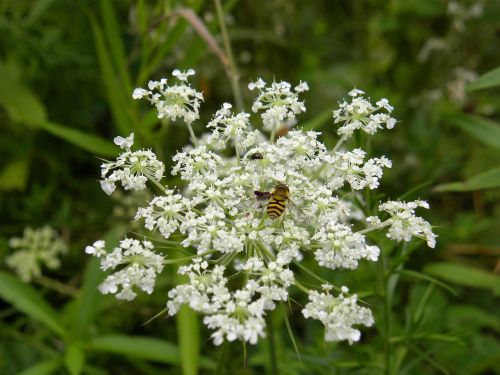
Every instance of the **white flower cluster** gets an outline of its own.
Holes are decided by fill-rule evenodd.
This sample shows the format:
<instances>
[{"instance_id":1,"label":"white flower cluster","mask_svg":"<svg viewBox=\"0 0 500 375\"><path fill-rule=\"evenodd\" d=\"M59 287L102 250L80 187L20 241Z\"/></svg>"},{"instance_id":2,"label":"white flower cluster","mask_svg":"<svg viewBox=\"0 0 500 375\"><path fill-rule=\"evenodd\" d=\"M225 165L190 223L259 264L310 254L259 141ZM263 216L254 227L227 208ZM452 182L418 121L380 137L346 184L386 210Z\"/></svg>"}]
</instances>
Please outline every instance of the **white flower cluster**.
<instances>
[{"instance_id":1,"label":"white flower cluster","mask_svg":"<svg viewBox=\"0 0 500 375\"><path fill-rule=\"evenodd\" d=\"M60 267L60 261L59 256L67 252L67 247L64 241L55 230L48 226L37 229L29 227L25 227L22 238L13 237L9 241L9 246L16 252L6 258L6 264L15 271L24 282L28 282L37 277L42 275L41 267L45 266L50 269L56 269Z\"/></svg>"},{"instance_id":2,"label":"white flower cluster","mask_svg":"<svg viewBox=\"0 0 500 375\"><path fill-rule=\"evenodd\" d=\"M389 226L387 237L397 241L410 241L413 237L417 237L426 241L429 247L434 248L436 243L436 236L432 231L432 226L424 219L415 215L415 209L419 207L428 209L429 205L426 201L418 200L411 202L389 201L379 205L379 210L388 212L391 217L383 223L376 217L369 217L367 220L371 225L380 227L385 226Z\"/></svg>"},{"instance_id":3,"label":"white flower cluster","mask_svg":"<svg viewBox=\"0 0 500 375\"><path fill-rule=\"evenodd\" d=\"M199 118L199 111L200 105L203 100L203 96L201 92L195 91L187 81L189 76L193 75L196 73L192 68L187 71L182 71L175 69L172 74L182 83L171 86L167 85L167 79L162 79L159 81L149 81L148 86L149 90L138 88L133 91L133 99L141 99L145 97L156 107L158 118L167 118L174 121L178 118L182 118L186 123L190 124Z\"/></svg>"},{"instance_id":4,"label":"white flower cluster","mask_svg":"<svg viewBox=\"0 0 500 375\"><path fill-rule=\"evenodd\" d=\"M156 155L150 150L140 150L132 152L130 149L134 142L134 133L126 138L120 137L115 137L114 142L124 150L114 162L106 162L101 165L101 179L100 183L104 192L109 195L115 191L117 182L121 182L124 189L137 191L146 189L146 182L150 179L160 180L163 175L165 167L161 162L157 160Z\"/></svg>"},{"instance_id":5,"label":"white flower cluster","mask_svg":"<svg viewBox=\"0 0 500 375\"><path fill-rule=\"evenodd\" d=\"M351 151L336 152L332 155L327 155L324 161L332 166L323 171L323 176L331 189L339 189L347 182L353 190L360 190L366 187L370 189L376 189L379 185L379 181L383 174L382 167L391 168L393 163L384 156L377 158L370 159L365 162L366 153L360 149L355 149Z\"/></svg>"},{"instance_id":6,"label":"white flower cluster","mask_svg":"<svg viewBox=\"0 0 500 375\"><path fill-rule=\"evenodd\" d=\"M340 103L339 108L333 112L335 123L344 123L337 131L338 134L347 137L351 137L356 129L360 129L369 134L374 134L385 126L387 129L391 129L396 125L396 120L390 116L393 108L385 98L378 101L375 106L367 99L363 97L364 91L358 89L354 89L349 92L351 102L344 101Z\"/></svg>"},{"instance_id":7,"label":"white flower cluster","mask_svg":"<svg viewBox=\"0 0 500 375\"><path fill-rule=\"evenodd\" d=\"M359 331L352 326L361 324L369 327L374 324L374 320L371 312L367 307L362 307L357 304L357 296L353 295L349 297L344 296L348 291L347 287L343 286L338 297L332 296L329 291L329 286L324 286L325 292L312 291L309 295L309 302L302 311L303 315L307 318L317 319L326 326L325 335L325 341L337 341L346 340L351 344L359 340L361 333Z\"/></svg>"},{"instance_id":8,"label":"white flower cluster","mask_svg":"<svg viewBox=\"0 0 500 375\"><path fill-rule=\"evenodd\" d=\"M100 258L101 270L121 268L109 276L99 285L99 290L104 294L115 294L117 299L129 300L133 300L137 294L134 290L134 286L151 295L156 279L156 275L162 272L163 268L163 257L155 253L153 245L150 241L139 241L134 239L126 238L121 240L119 246L114 248L109 254L105 249L105 242L101 240L97 241L91 246L87 246L85 250L87 254L90 254Z\"/></svg>"},{"instance_id":9,"label":"white flower cluster","mask_svg":"<svg viewBox=\"0 0 500 375\"><path fill-rule=\"evenodd\" d=\"M180 176L182 188L169 188L159 183L164 171L162 163L155 173L150 157L147 171L130 168L132 155L130 138L119 138L114 141L126 150L118 159L127 162L103 164L105 177L111 168L117 177L110 182L121 181L125 188L131 185L124 182L119 172L128 168L127 176L150 179L161 192L144 207L138 209L135 219L144 223L146 229L157 232L166 241L181 245L190 256L177 259L169 258L168 264L190 261L178 270L190 280L175 287L168 293L167 312L174 316L184 303L204 315L204 323L213 331L212 338L217 346L224 341L242 340L253 344L266 334L265 315L278 304L289 300L289 288L295 286L309 294L309 302L303 312L304 316L320 320L326 327L326 340L345 340L352 342L359 340L360 332L351 326L358 324L370 325L374 322L369 309L357 306L356 295L348 296L346 288L338 297L305 288L297 279L303 257L314 257L320 266L332 269L355 269L361 261L377 261L381 250L364 236L366 232L389 227L389 237L399 241L414 236L429 239L432 233L424 220L413 215L410 202L406 214L402 208L390 212L388 203L379 208L394 215L383 223L377 218L356 214L361 211L356 189L377 189L384 169L392 165L386 157L368 158L364 150L341 151L337 149L356 128L372 134L383 126L391 129L396 121L388 115L393 110L385 98L374 106L360 95L362 90L351 91L352 103L343 103L335 115L336 122L342 122L340 132L343 136L335 148L330 150L320 141L318 132L294 130L275 140L277 124L305 111L305 103L298 100L298 94L308 89L304 82L293 89L287 82L273 82L269 88L261 78L248 87L260 91L252 110L262 112L263 129L271 130L270 140L252 125L248 113L232 113L230 104L224 104L207 126L211 133L198 139L174 156L171 174ZM145 241L127 242L106 256L100 241L86 250L100 257L103 269L112 269L125 262L126 267L109 276L100 288L103 292L116 293L120 285L123 289L116 297L131 299L136 296L130 289L135 285L149 293L154 282L154 277L162 268L162 258L152 252L152 245ZM140 179L133 184L144 186L145 180ZM228 157L228 148L232 148L234 157Z\"/></svg>"},{"instance_id":10,"label":"white flower cluster","mask_svg":"<svg viewBox=\"0 0 500 375\"><path fill-rule=\"evenodd\" d=\"M247 140L248 134L248 129L250 129L250 124L249 119L250 115L244 112L234 115L231 112L232 105L229 103L224 103L221 109L216 112L213 120L208 123L207 128L213 128L213 133L210 135L211 141L208 142L216 147L216 148L221 149L225 148L227 142L229 141L233 144L238 144Z\"/></svg>"},{"instance_id":11,"label":"white flower cluster","mask_svg":"<svg viewBox=\"0 0 500 375\"><path fill-rule=\"evenodd\" d=\"M252 111L255 112L264 111L261 115L263 123L263 128L268 131L274 131L280 127L284 122L295 120L297 114L305 112L306 108L304 102L299 100L298 94L309 90L307 83L301 82L292 90L291 85L287 82L274 82L268 87L265 81L260 78L255 82L253 82L248 85L249 90L258 90L259 94L253 104Z\"/></svg>"}]
</instances>

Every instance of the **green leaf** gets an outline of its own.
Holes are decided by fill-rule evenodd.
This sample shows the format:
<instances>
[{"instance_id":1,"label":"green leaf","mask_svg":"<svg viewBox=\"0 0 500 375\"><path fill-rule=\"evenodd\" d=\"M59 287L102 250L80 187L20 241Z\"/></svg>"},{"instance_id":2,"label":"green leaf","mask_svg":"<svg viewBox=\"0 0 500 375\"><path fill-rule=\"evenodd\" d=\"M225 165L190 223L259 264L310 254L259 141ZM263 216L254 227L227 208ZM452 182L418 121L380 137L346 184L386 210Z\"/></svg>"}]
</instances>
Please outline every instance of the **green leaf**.
<instances>
[{"instance_id":1,"label":"green leaf","mask_svg":"<svg viewBox=\"0 0 500 375\"><path fill-rule=\"evenodd\" d=\"M118 153L118 148L111 142L92 134L85 133L79 130L70 128L63 125L52 122L43 122L36 125L50 133L91 153L100 156L116 156Z\"/></svg>"},{"instance_id":2,"label":"green leaf","mask_svg":"<svg viewBox=\"0 0 500 375\"><path fill-rule=\"evenodd\" d=\"M28 284L23 283L16 277L5 272L0 271L0 297L12 304L18 310L24 313L35 320L39 321L47 326L47 327L60 336L65 336L66 333L64 327L60 324L60 319L57 313L37 291Z\"/></svg>"},{"instance_id":3,"label":"green leaf","mask_svg":"<svg viewBox=\"0 0 500 375\"><path fill-rule=\"evenodd\" d=\"M495 69L484 74L470 84L467 89L471 91L500 86L500 67Z\"/></svg>"},{"instance_id":4,"label":"green leaf","mask_svg":"<svg viewBox=\"0 0 500 375\"><path fill-rule=\"evenodd\" d=\"M64 358L64 362L66 367L71 375L79 375L82 371L85 364L85 354L81 348L75 345L70 345L66 350Z\"/></svg>"},{"instance_id":5,"label":"green leaf","mask_svg":"<svg viewBox=\"0 0 500 375\"><path fill-rule=\"evenodd\" d=\"M199 324L196 313L185 304L176 315L178 334L178 340L180 348L181 367L183 371L183 375L196 375L198 372L200 353L200 343Z\"/></svg>"},{"instance_id":6,"label":"green leaf","mask_svg":"<svg viewBox=\"0 0 500 375\"><path fill-rule=\"evenodd\" d=\"M496 149L500 149L500 125L492 121L482 117L471 115L462 115L460 116L452 116L450 119L450 123L460 128L476 139L484 144Z\"/></svg>"},{"instance_id":7,"label":"green leaf","mask_svg":"<svg viewBox=\"0 0 500 375\"><path fill-rule=\"evenodd\" d=\"M107 335L95 338L90 341L88 346L91 350L121 355L127 357L127 356L169 364L179 365L179 351L177 347L169 342L154 338L136 336L118 335Z\"/></svg>"},{"instance_id":8,"label":"green leaf","mask_svg":"<svg viewBox=\"0 0 500 375\"><path fill-rule=\"evenodd\" d=\"M39 0L32 6L26 21L26 26L31 24L37 21L40 17L44 15L50 7L55 1L56 0Z\"/></svg>"},{"instance_id":9,"label":"green leaf","mask_svg":"<svg viewBox=\"0 0 500 375\"><path fill-rule=\"evenodd\" d=\"M143 359L163 363L177 365L180 363L180 354L178 348L174 345L166 341L155 338L144 337L140 336L116 335L105 335L90 340L88 344L88 349L100 352L103 352ZM201 368L211 369L215 368L214 362L206 358L202 358L199 362Z\"/></svg>"},{"instance_id":10,"label":"green leaf","mask_svg":"<svg viewBox=\"0 0 500 375\"><path fill-rule=\"evenodd\" d=\"M455 284L470 287L490 289L496 294L500 294L500 277L492 273L479 269L459 264L444 262L432 263L424 268L424 272L435 276Z\"/></svg>"},{"instance_id":11,"label":"green leaf","mask_svg":"<svg viewBox=\"0 0 500 375\"><path fill-rule=\"evenodd\" d=\"M125 51L117 18L111 0L101 0L100 5L101 13L103 18L104 30L110 48L111 56L113 57L114 63L118 71L126 92L131 94L132 90L132 87L130 78L128 74L127 61Z\"/></svg>"},{"instance_id":12,"label":"green leaf","mask_svg":"<svg viewBox=\"0 0 500 375\"><path fill-rule=\"evenodd\" d=\"M463 182L455 182L437 185L433 190L437 192L442 192L446 191L459 192L472 191L484 189L495 188L500 187L500 167L498 167L472 177Z\"/></svg>"},{"instance_id":13,"label":"green leaf","mask_svg":"<svg viewBox=\"0 0 500 375\"><path fill-rule=\"evenodd\" d=\"M462 304L464 305L455 305L449 308L449 318L447 322L448 327L452 330L459 328L463 330L465 328L473 327L479 331L482 328L486 328L494 330L498 333L500 333L500 321L494 311L488 311L472 305Z\"/></svg>"},{"instance_id":14,"label":"green leaf","mask_svg":"<svg viewBox=\"0 0 500 375\"><path fill-rule=\"evenodd\" d=\"M6 191L17 190L24 190L26 187L28 176L28 159L18 159L7 164L0 173L0 190Z\"/></svg>"},{"instance_id":15,"label":"green leaf","mask_svg":"<svg viewBox=\"0 0 500 375\"><path fill-rule=\"evenodd\" d=\"M104 84L110 108L115 124L123 135L128 135L133 129L133 123L130 116L131 98L132 93L126 91L117 78L109 52L104 39L102 31L95 17L91 12L86 12L90 22L94 37L95 46Z\"/></svg>"},{"instance_id":16,"label":"green leaf","mask_svg":"<svg viewBox=\"0 0 500 375\"><path fill-rule=\"evenodd\" d=\"M4 63L0 63L0 106L2 106L13 121L23 123L30 125L45 121L47 117L46 110L43 104L33 92L22 82L20 74L21 67L14 61L9 61Z\"/></svg>"},{"instance_id":17,"label":"green leaf","mask_svg":"<svg viewBox=\"0 0 500 375\"><path fill-rule=\"evenodd\" d=\"M455 295L458 295L456 291L446 284L434 278L416 271L408 270L398 270L394 272L401 274L404 277L418 279L432 283L437 285L445 289Z\"/></svg>"},{"instance_id":18,"label":"green leaf","mask_svg":"<svg viewBox=\"0 0 500 375\"><path fill-rule=\"evenodd\" d=\"M58 370L62 363L60 359L55 359L49 360L42 361L22 371L17 375L49 375L53 373Z\"/></svg>"}]
</instances>

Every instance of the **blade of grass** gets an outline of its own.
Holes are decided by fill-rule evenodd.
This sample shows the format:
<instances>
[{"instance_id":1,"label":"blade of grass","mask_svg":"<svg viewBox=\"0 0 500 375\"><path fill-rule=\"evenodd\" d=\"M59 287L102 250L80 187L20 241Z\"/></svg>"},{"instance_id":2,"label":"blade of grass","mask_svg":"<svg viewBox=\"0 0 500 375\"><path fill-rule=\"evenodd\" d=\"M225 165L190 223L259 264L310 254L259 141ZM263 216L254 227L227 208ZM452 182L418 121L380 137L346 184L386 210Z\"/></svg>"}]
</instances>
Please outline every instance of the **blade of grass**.
<instances>
[{"instance_id":1,"label":"blade of grass","mask_svg":"<svg viewBox=\"0 0 500 375\"><path fill-rule=\"evenodd\" d=\"M432 263L424 267L424 272L441 278L455 284L471 287L490 289L497 295L500 294L500 277L492 273L476 268L459 264L444 262Z\"/></svg>"},{"instance_id":2,"label":"blade of grass","mask_svg":"<svg viewBox=\"0 0 500 375\"><path fill-rule=\"evenodd\" d=\"M455 182L447 183L436 186L433 190L437 192L444 192L448 191L455 192L462 192L480 190L485 189L496 188L500 186L500 166L499 168L495 168L472 177L462 182Z\"/></svg>"},{"instance_id":3,"label":"blade of grass","mask_svg":"<svg viewBox=\"0 0 500 375\"><path fill-rule=\"evenodd\" d=\"M134 125L130 114L131 100L127 97L132 94L126 91L118 81L114 71L113 64L106 45L102 31L94 15L89 11L87 11L87 16L90 22L92 31L94 36L94 41L97 55L108 100L112 116L115 124L123 135L127 135L134 130Z\"/></svg>"},{"instance_id":4,"label":"blade of grass","mask_svg":"<svg viewBox=\"0 0 500 375\"><path fill-rule=\"evenodd\" d=\"M77 146L97 156L113 157L118 154L118 147L111 142L92 134L87 133L53 122L47 122L38 123L37 126L51 134Z\"/></svg>"},{"instance_id":5,"label":"blade of grass","mask_svg":"<svg viewBox=\"0 0 500 375\"><path fill-rule=\"evenodd\" d=\"M484 89L493 87L500 86L500 66L482 75L470 84L467 88L470 91Z\"/></svg>"},{"instance_id":6,"label":"blade of grass","mask_svg":"<svg viewBox=\"0 0 500 375\"><path fill-rule=\"evenodd\" d=\"M42 361L18 373L18 375L48 375L52 374L58 370L62 365L61 359L57 358L58 359L46 360Z\"/></svg>"},{"instance_id":7,"label":"blade of grass","mask_svg":"<svg viewBox=\"0 0 500 375\"><path fill-rule=\"evenodd\" d=\"M85 365L85 354L79 346L75 345L71 345L67 347L64 358L64 361L66 368L71 375L80 375Z\"/></svg>"},{"instance_id":8,"label":"blade of grass","mask_svg":"<svg viewBox=\"0 0 500 375\"><path fill-rule=\"evenodd\" d=\"M42 296L31 286L22 282L16 277L5 272L0 271L0 297L13 305L18 310L32 318L42 323L48 328L61 337L66 337L66 330L60 322L60 318L57 313Z\"/></svg>"},{"instance_id":9,"label":"blade of grass","mask_svg":"<svg viewBox=\"0 0 500 375\"><path fill-rule=\"evenodd\" d=\"M406 270L398 270L400 271L395 271L402 275L407 277L419 279L430 282L439 286L443 288L451 293L455 295L459 295L458 294L455 290L445 283L439 280L425 274L416 271Z\"/></svg>"},{"instance_id":10,"label":"blade of grass","mask_svg":"<svg viewBox=\"0 0 500 375\"><path fill-rule=\"evenodd\" d=\"M500 149L500 125L486 118L473 115L455 115L450 118L450 123L460 128L479 141L486 145L496 149Z\"/></svg>"},{"instance_id":11,"label":"blade of grass","mask_svg":"<svg viewBox=\"0 0 500 375\"><path fill-rule=\"evenodd\" d=\"M128 73L127 62L125 51L118 21L113 6L113 2L109 0L100 0L100 8L103 20L104 30L113 60L123 84L126 92L132 92L131 80Z\"/></svg>"}]
</instances>

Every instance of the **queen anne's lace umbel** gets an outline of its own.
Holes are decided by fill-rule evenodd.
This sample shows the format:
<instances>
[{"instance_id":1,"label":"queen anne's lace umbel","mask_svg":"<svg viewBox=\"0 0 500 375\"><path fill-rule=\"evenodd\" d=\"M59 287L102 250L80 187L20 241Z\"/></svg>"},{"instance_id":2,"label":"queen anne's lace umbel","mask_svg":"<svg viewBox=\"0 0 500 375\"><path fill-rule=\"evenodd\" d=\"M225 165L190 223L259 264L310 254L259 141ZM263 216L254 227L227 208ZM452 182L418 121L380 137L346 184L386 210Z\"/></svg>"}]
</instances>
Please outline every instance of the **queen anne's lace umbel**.
<instances>
[{"instance_id":1,"label":"queen anne's lace umbel","mask_svg":"<svg viewBox=\"0 0 500 375\"><path fill-rule=\"evenodd\" d=\"M435 237L428 222L415 215L415 207L429 208L424 201L380 203L379 209L391 217L383 221L375 216L367 218L360 212L358 191L362 189L378 189L384 168L392 167L391 161L384 156L370 158L362 149L345 150L345 142L358 128L371 135L383 127L391 129L397 121L390 116L392 109L386 98L373 105L356 89L350 92L351 102L342 102L334 114L335 123L340 123L338 144L331 151L319 140L320 132L293 130L275 140L276 129L306 110L304 101L298 96L309 88L303 82L294 88L286 82L275 82L269 85L259 79L248 87L259 92L252 109L262 114L262 128L271 134L270 138L250 121L250 115L244 112L234 113L230 104L225 103L207 126L211 132L176 154L170 172L182 180L182 187L166 187L160 182L165 169L150 150L132 151L133 135L126 138L118 137L114 140L124 151L115 162L104 162L101 185L106 193L111 193L119 181L125 189L145 189L147 180L160 192L147 205L138 209L135 219L144 223L145 228L169 243L173 243L191 255L177 261L188 263L177 270L189 280L168 291L167 313L174 316L184 304L204 315L204 323L213 330L212 339L217 346L224 341L242 340L253 344L266 335L266 314L279 304L289 300L289 289L295 287L307 293L309 301L302 312L305 317L320 320L325 326L325 340L357 342L361 334L353 325L372 326L372 311L360 305L355 294L349 295L346 287L335 297L327 286L308 289L297 279L301 260L311 256L319 265L333 270L357 268L360 262L376 262L381 250L364 235L370 231L388 229L387 236L396 241L408 241L415 237L424 239L431 248L435 245ZM116 270L99 286L102 293L114 293L118 299L133 299L138 288L151 294L157 273L162 271L163 263L176 264L170 254L167 261L155 251L151 242L126 239L110 253L105 252L102 240L87 248L87 252L101 258L101 268ZM165 82L151 84L151 89L158 88L165 96L187 90L185 82L194 72L175 71L174 75L183 82L179 87L172 86L166 89ZM134 98L147 96L162 117L173 102L143 89L136 89ZM192 112L186 117L177 107L169 109L186 121L188 126L198 117L198 104L191 94L177 96L190 104L183 108ZM280 214L268 215L267 211L279 186L289 195L274 206ZM227 148L233 148L234 157L227 157Z\"/></svg>"}]
</instances>

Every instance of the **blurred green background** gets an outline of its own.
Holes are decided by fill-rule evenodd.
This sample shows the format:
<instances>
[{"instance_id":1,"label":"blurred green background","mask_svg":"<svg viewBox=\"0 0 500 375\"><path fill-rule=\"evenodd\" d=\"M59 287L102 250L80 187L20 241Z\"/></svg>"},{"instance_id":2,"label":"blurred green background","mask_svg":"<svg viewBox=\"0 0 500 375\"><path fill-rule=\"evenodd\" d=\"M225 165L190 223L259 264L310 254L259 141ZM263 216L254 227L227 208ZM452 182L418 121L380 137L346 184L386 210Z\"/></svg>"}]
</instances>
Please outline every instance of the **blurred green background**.
<instances>
[{"instance_id":1,"label":"blurred green background","mask_svg":"<svg viewBox=\"0 0 500 375\"><path fill-rule=\"evenodd\" d=\"M336 139L331 111L354 85L375 99L386 96L395 107L396 129L377 133L371 144L372 155L387 155L395 165L385 173L381 187L386 197L427 198L432 208L425 213L439 235L437 248L432 250L419 243L410 245L411 258L398 261L396 247L385 250L396 271L384 281L377 280L376 265L365 264L353 272L316 270L334 283L344 283L371 303L377 325L363 331L362 341L354 345L323 343L323 327L317 322L303 319L297 307L288 316L301 357L297 356L279 310L270 318L271 335L244 353L240 344L214 348L198 317L186 309L175 319L162 317L142 325L165 307L167 290L177 283L173 270L165 271L152 296L143 295L130 304L99 294L95 288L103 277L96 262L82 252L85 246L100 238L116 241L126 232L140 229L129 225L134 206L148 197L122 195L109 199L98 186L100 158L111 158L119 152L110 140L117 135L136 134L137 146L151 147L167 165L175 151L188 142L189 135L184 125L159 121L148 105L131 100L132 89L145 86L148 80L168 77L174 68L195 68L194 86L202 90L206 100L194 129L198 134L223 101L234 101L225 68L196 29L202 23L214 42L223 47L214 1L6 0L0 1L0 260L0 374L214 374L401 374L500 374L500 261L500 3L496 1L401 0L331 1L270 0L266 1L222 1L226 23L239 72L245 109L250 110L252 98L245 85L258 77L292 82L307 81L311 89L305 96L308 110L297 125L322 132L326 144L333 145ZM58 271L47 271L44 278L25 285L2 262L11 252L7 239L21 235L25 226L40 227L48 223L62 234L70 249ZM390 365L383 356L383 345L390 345ZM216 370L219 357L225 368Z\"/></svg>"}]
</instances>

